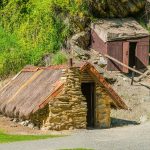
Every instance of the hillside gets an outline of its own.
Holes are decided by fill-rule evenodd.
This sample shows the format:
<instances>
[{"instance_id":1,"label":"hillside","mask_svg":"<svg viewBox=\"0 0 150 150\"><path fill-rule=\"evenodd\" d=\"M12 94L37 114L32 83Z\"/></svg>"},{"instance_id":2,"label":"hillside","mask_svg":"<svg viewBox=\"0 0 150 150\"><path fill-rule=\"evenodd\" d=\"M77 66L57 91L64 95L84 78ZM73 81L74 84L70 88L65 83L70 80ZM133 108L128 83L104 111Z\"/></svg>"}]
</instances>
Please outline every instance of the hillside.
<instances>
[{"instance_id":1,"label":"hillside","mask_svg":"<svg viewBox=\"0 0 150 150\"><path fill-rule=\"evenodd\" d=\"M76 32L79 32L85 29L92 20L102 17L125 17L135 15L143 9L145 5L146 0L107 0L103 0L99 1L93 0L88 1L86 0L72 0L70 3L70 0L41 0L43 1L35 0L11 0L7 1L3 0L0 0L0 64L0 78L6 77L11 74L18 72L22 67L28 64L41 65L45 65L45 62L43 60L45 56L54 54L52 58L52 63L56 64L66 62L67 58L65 53L58 51L66 47L67 40Z\"/></svg>"}]
</instances>

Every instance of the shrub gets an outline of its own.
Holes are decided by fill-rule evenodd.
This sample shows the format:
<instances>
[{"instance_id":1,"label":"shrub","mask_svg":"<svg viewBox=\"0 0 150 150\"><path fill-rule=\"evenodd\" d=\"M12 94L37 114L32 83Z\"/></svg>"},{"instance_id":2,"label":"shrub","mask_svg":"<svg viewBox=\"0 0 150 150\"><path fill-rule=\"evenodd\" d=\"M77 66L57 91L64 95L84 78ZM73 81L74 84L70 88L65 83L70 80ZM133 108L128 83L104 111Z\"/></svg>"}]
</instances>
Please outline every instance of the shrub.
<instances>
[{"instance_id":1,"label":"shrub","mask_svg":"<svg viewBox=\"0 0 150 150\"><path fill-rule=\"evenodd\" d=\"M62 64L66 63L68 59L67 58L67 54L63 52L59 51L61 52L57 52L53 57L52 60L52 64L55 65Z\"/></svg>"}]
</instances>

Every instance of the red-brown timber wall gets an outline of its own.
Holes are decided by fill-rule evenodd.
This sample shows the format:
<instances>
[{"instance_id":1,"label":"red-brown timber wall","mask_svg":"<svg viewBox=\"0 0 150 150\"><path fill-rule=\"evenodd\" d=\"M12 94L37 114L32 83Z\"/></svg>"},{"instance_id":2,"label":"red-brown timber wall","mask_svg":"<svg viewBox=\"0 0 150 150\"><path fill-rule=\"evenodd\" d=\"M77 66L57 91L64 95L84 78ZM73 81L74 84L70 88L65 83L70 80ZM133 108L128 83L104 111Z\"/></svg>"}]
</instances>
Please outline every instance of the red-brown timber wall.
<instances>
[{"instance_id":1,"label":"red-brown timber wall","mask_svg":"<svg viewBox=\"0 0 150 150\"><path fill-rule=\"evenodd\" d=\"M146 68L144 67L148 66L149 62L149 37L144 37L146 38L142 38L138 40L136 50L136 55L137 59L136 57L136 62L137 66L136 64L137 69Z\"/></svg>"},{"instance_id":2,"label":"red-brown timber wall","mask_svg":"<svg viewBox=\"0 0 150 150\"><path fill-rule=\"evenodd\" d=\"M129 61L129 55L128 57L129 51L129 46L130 40L118 41L109 42L105 43L97 34L94 30L91 30L91 48L101 53L102 54L107 54L113 57L121 62L125 63L127 66ZM138 69L145 68L149 63L149 37L145 37L145 38L134 39L135 42L137 42L136 53L136 69ZM127 73L129 71L126 69L122 66L116 63L111 60L108 60L107 66L107 70L112 71L122 71Z\"/></svg>"},{"instance_id":3,"label":"red-brown timber wall","mask_svg":"<svg viewBox=\"0 0 150 150\"><path fill-rule=\"evenodd\" d=\"M118 61L123 62L123 42L121 41L117 41L113 42L108 42L107 45L107 54L112 57L118 60ZM123 71L123 66L122 66L115 62L109 59L107 65L107 70L112 71Z\"/></svg>"},{"instance_id":4,"label":"red-brown timber wall","mask_svg":"<svg viewBox=\"0 0 150 150\"><path fill-rule=\"evenodd\" d=\"M91 30L91 48L101 53L102 54L107 54L107 43L103 42L103 41L97 34L94 30Z\"/></svg>"}]
</instances>

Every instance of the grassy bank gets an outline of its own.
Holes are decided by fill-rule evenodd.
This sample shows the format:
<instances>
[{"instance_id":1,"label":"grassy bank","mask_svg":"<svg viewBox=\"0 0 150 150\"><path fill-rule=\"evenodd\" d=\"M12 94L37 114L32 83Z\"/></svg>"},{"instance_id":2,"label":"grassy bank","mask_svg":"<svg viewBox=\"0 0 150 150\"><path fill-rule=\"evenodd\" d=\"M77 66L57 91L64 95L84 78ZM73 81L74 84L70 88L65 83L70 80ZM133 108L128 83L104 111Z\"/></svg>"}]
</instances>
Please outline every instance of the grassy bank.
<instances>
[{"instance_id":1,"label":"grassy bank","mask_svg":"<svg viewBox=\"0 0 150 150\"><path fill-rule=\"evenodd\" d=\"M1 131L0 132L0 143L7 143L11 142L24 141L38 140L43 139L54 138L59 137L61 136L53 135L13 135L7 134Z\"/></svg>"}]
</instances>

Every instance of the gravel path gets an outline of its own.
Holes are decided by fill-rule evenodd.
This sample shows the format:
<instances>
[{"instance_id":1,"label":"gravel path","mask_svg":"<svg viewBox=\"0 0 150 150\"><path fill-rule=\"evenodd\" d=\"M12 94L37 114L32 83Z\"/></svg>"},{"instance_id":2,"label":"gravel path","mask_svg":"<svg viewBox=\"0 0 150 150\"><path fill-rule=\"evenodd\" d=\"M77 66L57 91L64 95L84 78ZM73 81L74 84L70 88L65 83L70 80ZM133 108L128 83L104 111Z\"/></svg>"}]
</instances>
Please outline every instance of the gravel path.
<instances>
[{"instance_id":1,"label":"gravel path","mask_svg":"<svg viewBox=\"0 0 150 150\"><path fill-rule=\"evenodd\" d=\"M85 148L92 148L96 150L149 150L150 148L150 122L142 125L135 126L121 127L103 130L82 130L75 133L73 135L59 138L43 140L26 142L19 142L7 144L0 144L0 150L57 150L61 148L80 148L78 147Z\"/></svg>"}]
</instances>

